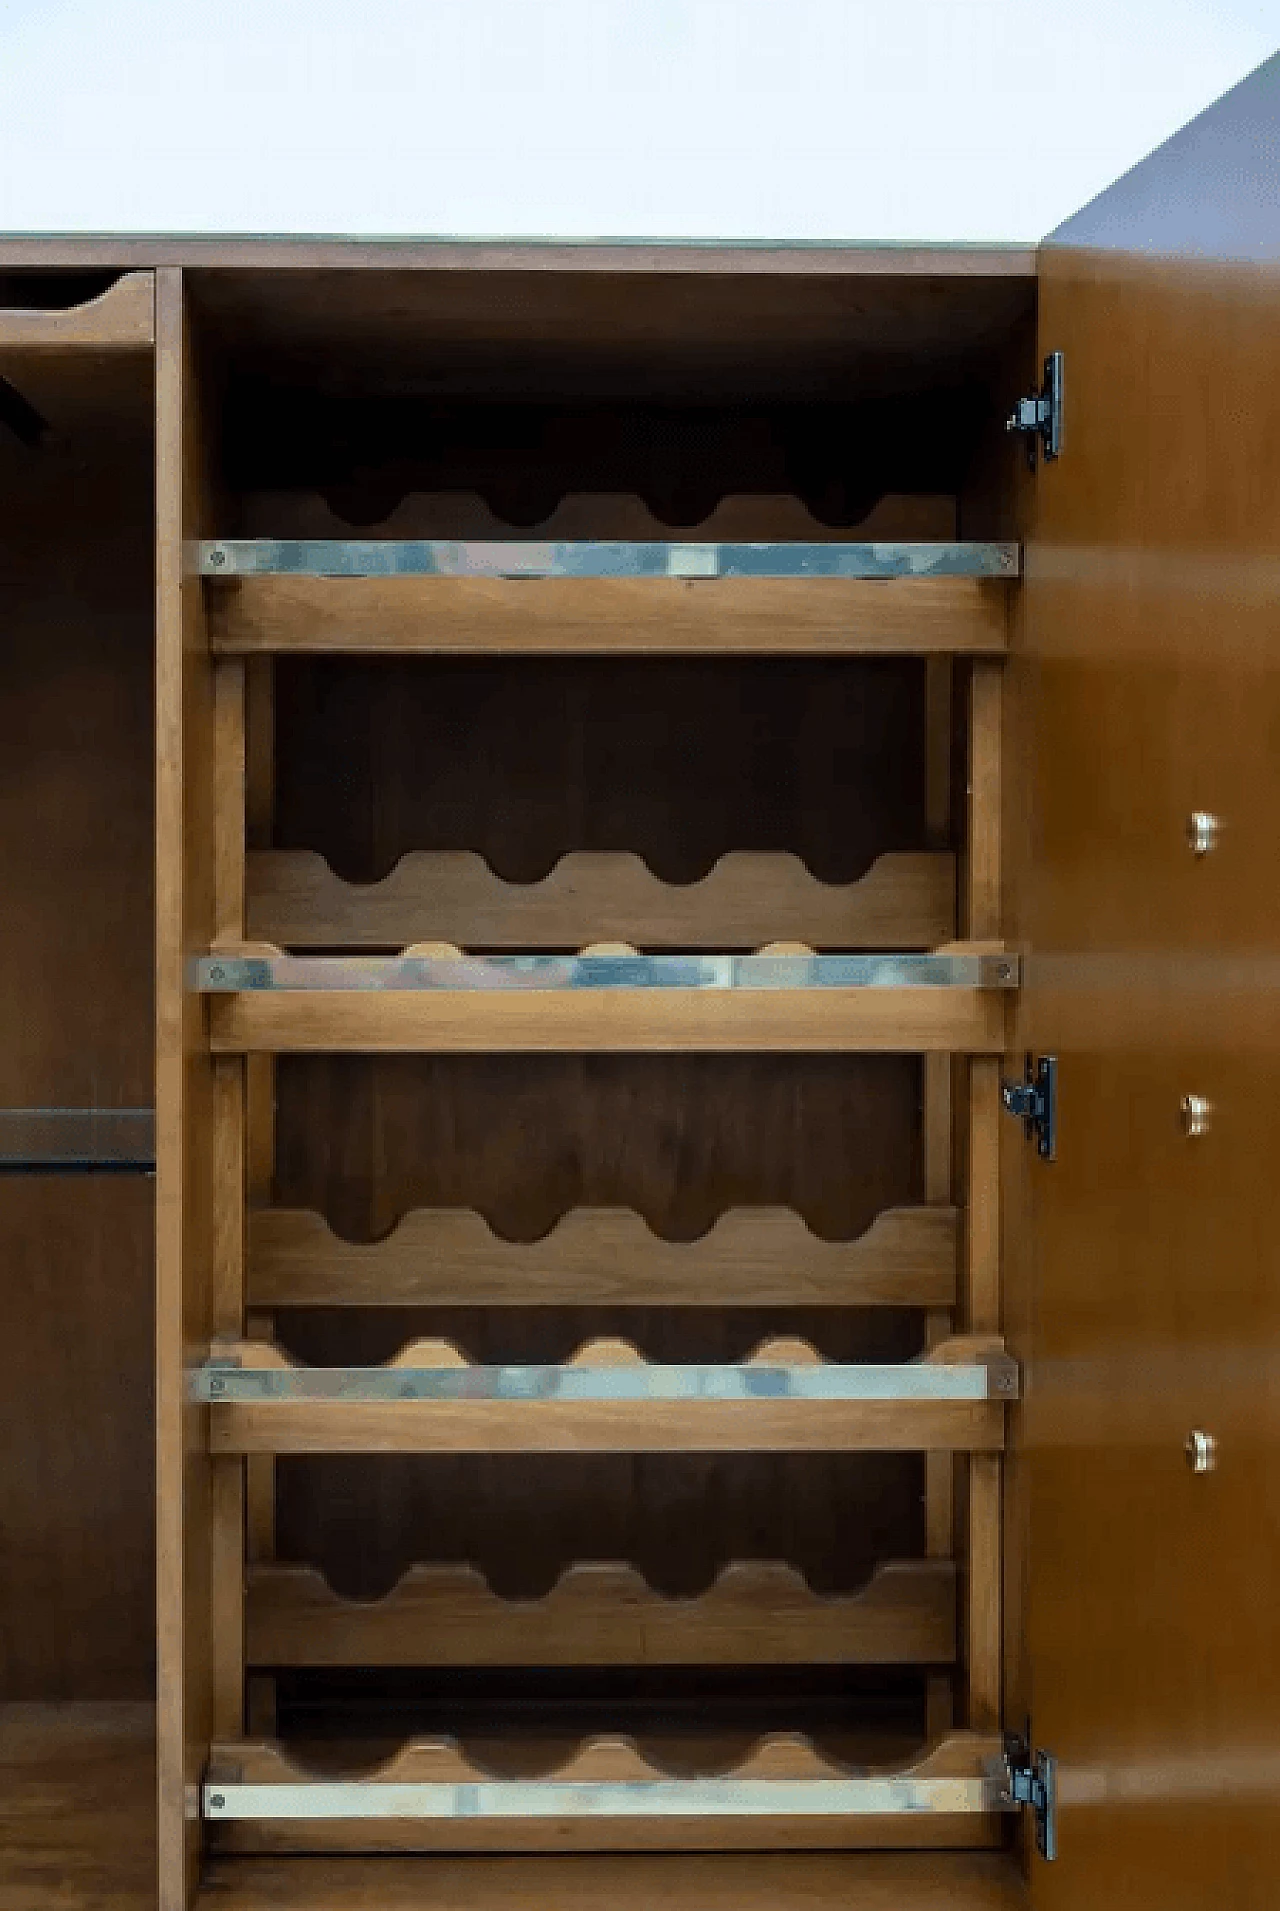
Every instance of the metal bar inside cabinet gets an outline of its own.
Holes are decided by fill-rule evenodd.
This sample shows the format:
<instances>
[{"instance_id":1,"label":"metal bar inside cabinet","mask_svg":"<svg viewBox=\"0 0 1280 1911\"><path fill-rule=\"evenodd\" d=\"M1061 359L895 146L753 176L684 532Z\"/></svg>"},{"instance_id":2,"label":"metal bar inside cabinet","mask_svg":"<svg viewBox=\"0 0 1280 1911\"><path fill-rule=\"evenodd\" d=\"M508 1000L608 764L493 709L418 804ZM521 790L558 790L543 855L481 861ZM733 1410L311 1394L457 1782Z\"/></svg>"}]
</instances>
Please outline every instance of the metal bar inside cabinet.
<instances>
[{"instance_id":1,"label":"metal bar inside cabinet","mask_svg":"<svg viewBox=\"0 0 1280 1911\"><path fill-rule=\"evenodd\" d=\"M337 1368L243 1367L215 1357L189 1374L191 1400L208 1403L253 1403L292 1400L364 1402L385 1401L641 1402L648 1401L1007 1401L1018 1397L1018 1367L1008 1355L969 1363L916 1362L893 1365L819 1363L786 1367L747 1363L741 1365L491 1366Z\"/></svg>"},{"instance_id":2,"label":"metal bar inside cabinet","mask_svg":"<svg viewBox=\"0 0 1280 1911\"><path fill-rule=\"evenodd\" d=\"M154 1173L155 1166L155 1135L154 1112L151 1108L17 1108L0 1110L0 1174Z\"/></svg>"},{"instance_id":3,"label":"metal bar inside cabinet","mask_svg":"<svg viewBox=\"0 0 1280 1911\"><path fill-rule=\"evenodd\" d=\"M378 540L253 540L209 540L194 545L190 560L197 573L210 578L274 575L341 577L412 576L520 578L838 578L971 577L1010 580L1020 575L1020 545L1007 542L901 543L713 543Z\"/></svg>"},{"instance_id":4,"label":"metal bar inside cabinet","mask_svg":"<svg viewBox=\"0 0 1280 1911\"><path fill-rule=\"evenodd\" d=\"M787 990L918 987L1010 990L1019 986L1020 960L1016 954L894 954L880 955L702 955L372 956L214 955L195 959L191 984L199 993L236 993L260 991L529 991L669 989L694 990Z\"/></svg>"},{"instance_id":5,"label":"metal bar inside cabinet","mask_svg":"<svg viewBox=\"0 0 1280 1911\"><path fill-rule=\"evenodd\" d=\"M868 1777L864 1778L639 1780L607 1782L505 1781L467 1783L350 1781L258 1784L207 1780L202 1791L204 1817L216 1820L295 1820L629 1818L875 1816L907 1814L973 1814L1010 1809L996 1777Z\"/></svg>"}]
</instances>

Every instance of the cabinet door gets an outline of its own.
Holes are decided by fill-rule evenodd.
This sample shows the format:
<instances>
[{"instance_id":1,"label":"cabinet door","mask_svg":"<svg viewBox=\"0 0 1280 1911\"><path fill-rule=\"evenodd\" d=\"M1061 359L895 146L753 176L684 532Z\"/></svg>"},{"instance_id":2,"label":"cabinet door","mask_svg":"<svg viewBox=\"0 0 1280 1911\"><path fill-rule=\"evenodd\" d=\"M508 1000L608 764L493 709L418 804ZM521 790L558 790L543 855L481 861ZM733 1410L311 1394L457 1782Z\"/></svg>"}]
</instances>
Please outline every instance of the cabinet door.
<instances>
[{"instance_id":1,"label":"cabinet door","mask_svg":"<svg viewBox=\"0 0 1280 1911\"><path fill-rule=\"evenodd\" d=\"M1031 1860L1036 1911L1273 1906L1280 1845L1280 734L1280 61L1275 58L1053 235L1041 251L1041 347L1065 353L1065 428L1061 456L1037 476L1021 660L1032 839L1018 917L1030 963L1020 1031L1027 1048L1060 1058L1058 1160L1028 1165L1034 1310L1023 1435L1028 1502L1031 1711L1036 1742L1058 1757L1058 1861ZM1212 1471L1193 1472L1184 1449L1196 1429L1211 1437Z\"/></svg>"}]
</instances>

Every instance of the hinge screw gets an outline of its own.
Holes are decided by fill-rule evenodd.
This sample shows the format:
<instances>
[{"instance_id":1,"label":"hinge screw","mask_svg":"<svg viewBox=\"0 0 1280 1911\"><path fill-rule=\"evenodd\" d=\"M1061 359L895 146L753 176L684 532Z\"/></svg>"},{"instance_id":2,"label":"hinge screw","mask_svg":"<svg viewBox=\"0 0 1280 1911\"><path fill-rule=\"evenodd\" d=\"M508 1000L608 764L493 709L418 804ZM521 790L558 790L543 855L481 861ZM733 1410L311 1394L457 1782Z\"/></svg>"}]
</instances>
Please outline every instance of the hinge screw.
<instances>
[{"instance_id":1,"label":"hinge screw","mask_svg":"<svg viewBox=\"0 0 1280 1911\"><path fill-rule=\"evenodd\" d=\"M1201 859L1217 847L1221 830L1220 818L1210 812L1194 811L1188 819L1187 828L1188 844L1194 856Z\"/></svg>"},{"instance_id":2,"label":"hinge screw","mask_svg":"<svg viewBox=\"0 0 1280 1911\"><path fill-rule=\"evenodd\" d=\"M1217 1442L1215 1437L1202 1429L1194 1429L1188 1434L1185 1444L1185 1450L1188 1466L1194 1475L1206 1475L1216 1470L1217 1462Z\"/></svg>"},{"instance_id":3,"label":"hinge screw","mask_svg":"<svg viewBox=\"0 0 1280 1911\"><path fill-rule=\"evenodd\" d=\"M1188 1094L1182 1098L1180 1108L1183 1131L1187 1138L1201 1138L1209 1132L1212 1114L1212 1102L1205 1097L1195 1094Z\"/></svg>"},{"instance_id":4,"label":"hinge screw","mask_svg":"<svg viewBox=\"0 0 1280 1911\"><path fill-rule=\"evenodd\" d=\"M215 1793L210 1796L209 1802L211 1810L222 1810L225 1806L225 1799L224 1795Z\"/></svg>"},{"instance_id":5,"label":"hinge screw","mask_svg":"<svg viewBox=\"0 0 1280 1911\"><path fill-rule=\"evenodd\" d=\"M226 553L221 547L215 545L208 551L208 562L215 567L221 567L226 561Z\"/></svg>"}]
</instances>

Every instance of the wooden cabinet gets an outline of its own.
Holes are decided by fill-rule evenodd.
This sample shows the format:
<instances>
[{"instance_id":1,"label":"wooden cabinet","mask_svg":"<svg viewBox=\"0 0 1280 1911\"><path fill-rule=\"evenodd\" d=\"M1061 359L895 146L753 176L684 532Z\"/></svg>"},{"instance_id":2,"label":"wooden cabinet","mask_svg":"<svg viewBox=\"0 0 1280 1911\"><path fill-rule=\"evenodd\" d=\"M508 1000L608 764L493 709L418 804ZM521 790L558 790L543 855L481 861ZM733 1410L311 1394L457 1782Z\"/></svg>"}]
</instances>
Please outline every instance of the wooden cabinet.
<instances>
[{"instance_id":1,"label":"wooden cabinet","mask_svg":"<svg viewBox=\"0 0 1280 1911\"><path fill-rule=\"evenodd\" d=\"M1264 871L1275 825L1278 233L1244 165L1228 224L1219 181L1277 103L1274 62L1034 253L1017 250L11 240L1 249L0 390L12 555L6 813L12 1146L1 1191L11 1320L0 1753L17 1806L8 1903L258 1907L621 1905L1079 1908L1264 1904L1275 1807L1273 1097L1275 913ZM136 1177L48 1178L32 1110L82 1137L63 1166L146 1167L119 1111L146 1107L155 1054L155 1367L149 1362L151 1183ZM1038 1149L1017 1093L1028 1058L1056 1063L1055 1145ZM1005 426L1061 353L1061 445ZM1049 1857L1023 1804L1038 1776L1054 1792ZM147 1764L154 1639L157 1786Z\"/></svg>"}]
</instances>

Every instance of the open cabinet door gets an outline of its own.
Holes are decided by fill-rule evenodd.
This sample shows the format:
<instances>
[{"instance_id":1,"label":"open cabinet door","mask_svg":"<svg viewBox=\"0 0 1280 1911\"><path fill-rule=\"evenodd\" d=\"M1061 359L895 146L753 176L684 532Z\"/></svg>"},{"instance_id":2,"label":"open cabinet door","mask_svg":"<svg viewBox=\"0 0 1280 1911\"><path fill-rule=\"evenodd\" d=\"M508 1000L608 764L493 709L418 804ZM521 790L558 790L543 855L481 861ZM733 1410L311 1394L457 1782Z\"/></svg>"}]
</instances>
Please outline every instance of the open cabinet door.
<instances>
[{"instance_id":1,"label":"open cabinet door","mask_svg":"<svg viewBox=\"0 0 1280 1911\"><path fill-rule=\"evenodd\" d=\"M1035 1911L1246 1910L1275 1904L1280 1842L1280 1013L1280 60L1275 58L1051 237L1042 251L1041 347L1064 354L1066 406L1061 456L1038 473L1019 676L1025 699L1031 841L1018 925L1030 958L1021 1036L1059 1061L1057 1161L1028 1164L1035 1307L1024 1431L1029 1520L1030 1711L1036 1744L1057 1757L1057 1861L1032 1860Z\"/></svg>"}]
</instances>

